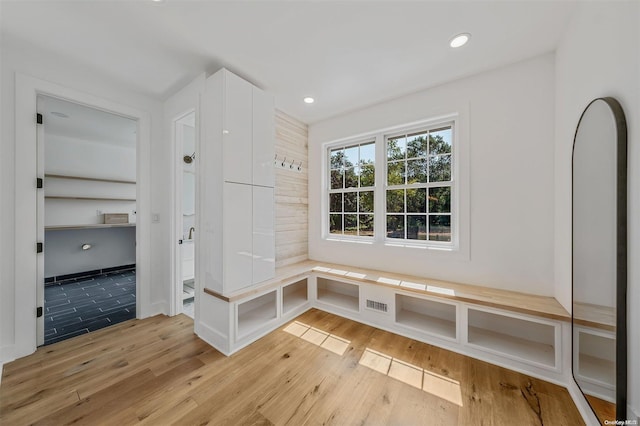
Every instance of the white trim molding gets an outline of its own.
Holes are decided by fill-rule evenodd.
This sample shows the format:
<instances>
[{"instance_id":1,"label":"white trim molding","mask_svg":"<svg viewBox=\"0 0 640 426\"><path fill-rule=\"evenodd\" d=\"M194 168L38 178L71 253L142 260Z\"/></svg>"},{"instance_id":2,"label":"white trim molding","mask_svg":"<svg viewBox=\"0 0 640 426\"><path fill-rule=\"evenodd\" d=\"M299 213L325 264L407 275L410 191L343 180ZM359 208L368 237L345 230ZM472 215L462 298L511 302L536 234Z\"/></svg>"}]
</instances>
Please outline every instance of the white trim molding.
<instances>
[{"instance_id":1,"label":"white trim molding","mask_svg":"<svg viewBox=\"0 0 640 426\"><path fill-rule=\"evenodd\" d=\"M138 318L145 318L151 314L151 237L150 220L151 178L150 169L151 121L149 113L67 87L16 72L15 113L15 161L21 165L15 169L15 228L20 230L19 238L15 239L15 314L15 336L13 357L18 358L36 351L36 295L37 257L35 246L37 238L36 212L36 122L35 118L38 94L63 99L130 118L138 122L136 157L137 186L136 190L137 212L136 237L136 274L137 278L136 295L136 310Z\"/></svg>"}]
</instances>

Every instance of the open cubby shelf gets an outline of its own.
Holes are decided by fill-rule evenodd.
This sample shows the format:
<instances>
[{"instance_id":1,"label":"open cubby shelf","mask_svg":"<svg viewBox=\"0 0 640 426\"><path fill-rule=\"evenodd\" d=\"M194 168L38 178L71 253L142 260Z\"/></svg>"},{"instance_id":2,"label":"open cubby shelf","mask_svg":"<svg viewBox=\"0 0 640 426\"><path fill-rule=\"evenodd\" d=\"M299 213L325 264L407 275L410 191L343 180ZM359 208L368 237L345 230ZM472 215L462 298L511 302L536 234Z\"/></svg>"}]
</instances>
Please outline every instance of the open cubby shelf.
<instances>
[{"instance_id":1,"label":"open cubby shelf","mask_svg":"<svg viewBox=\"0 0 640 426\"><path fill-rule=\"evenodd\" d=\"M349 268L343 265L321 264L308 261L281 268L276 278L259 286L228 296L204 290L227 310L221 318L235 317L235 331L232 322L227 325L228 333L224 336L204 330L205 339L226 354L233 353L280 326L307 309L314 308L336 314L376 327L392 331L429 344L433 344L504 367L526 372L536 377L561 381L567 378L562 353L562 340L567 332L567 318L554 302L524 295L516 295L518 310L511 293L505 293L503 301L498 293L492 293L490 307L482 295L476 300L471 297L472 292L439 295L429 291L421 292L403 285L382 284L374 280L381 272ZM606 330L585 330L587 336L575 337L583 339L584 361L580 378L594 389L593 393L607 398L609 362L610 356L592 349L606 344ZM364 307L364 301L369 298L387 306L386 316ZM604 343L592 337L594 334L605 339Z\"/></svg>"},{"instance_id":2,"label":"open cubby shelf","mask_svg":"<svg viewBox=\"0 0 640 426\"><path fill-rule=\"evenodd\" d=\"M239 337L245 336L261 328L267 322L277 317L277 310L276 303L277 299L275 290L244 302L238 303L237 308L238 332Z\"/></svg>"},{"instance_id":3,"label":"open cubby shelf","mask_svg":"<svg viewBox=\"0 0 640 426\"><path fill-rule=\"evenodd\" d=\"M319 277L317 279L317 297L319 302L352 311L359 312L359 286L357 285Z\"/></svg>"},{"instance_id":4,"label":"open cubby shelf","mask_svg":"<svg viewBox=\"0 0 640 426\"><path fill-rule=\"evenodd\" d=\"M475 345L497 352L507 355L511 355L526 360L554 367L555 363L555 353L553 345L536 342L523 338L513 336L481 328L473 327L469 327L469 343Z\"/></svg>"},{"instance_id":5,"label":"open cubby shelf","mask_svg":"<svg viewBox=\"0 0 640 426\"><path fill-rule=\"evenodd\" d=\"M615 340L614 336L603 335L601 331L597 330L592 332L587 329L579 329L575 335L578 341L578 365L576 369L579 377L584 380L606 387L613 388L615 385L615 361L616 357L615 348Z\"/></svg>"},{"instance_id":6,"label":"open cubby shelf","mask_svg":"<svg viewBox=\"0 0 640 426\"><path fill-rule=\"evenodd\" d=\"M469 308L468 313L468 343L506 356L518 358L522 360L555 368L555 326L542 323Z\"/></svg>"},{"instance_id":7,"label":"open cubby shelf","mask_svg":"<svg viewBox=\"0 0 640 426\"><path fill-rule=\"evenodd\" d=\"M302 280L283 286L282 291L282 298L283 314L287 314L293 310L304 305L308 302L308 287L307 278L302 279Z\"/></svg>"},{"instance_id":8,"label":"open cubby shelf","mask_svg":"<svg viewBox=\"0 0 640 426\"><path fill-rule=\"evenodd\" d=\"M399 294L396 294L396 323L399 325L412 328L416 330L454 339L456 338L456 306L451 304L442 303Z\"/></svg>"},{"instance_id":9,"label":"open cubby shelf","mask_svg":"<svg viewBox=\"0 0 640 426\"><path fill-rule=\"evenodd\" d=\"M578 376L582 379L606 386L611 387L615 387L615 362L600 358L599 358L584 354L580 354L579 359L579 363Z\"/></svg>"}]
</instances>

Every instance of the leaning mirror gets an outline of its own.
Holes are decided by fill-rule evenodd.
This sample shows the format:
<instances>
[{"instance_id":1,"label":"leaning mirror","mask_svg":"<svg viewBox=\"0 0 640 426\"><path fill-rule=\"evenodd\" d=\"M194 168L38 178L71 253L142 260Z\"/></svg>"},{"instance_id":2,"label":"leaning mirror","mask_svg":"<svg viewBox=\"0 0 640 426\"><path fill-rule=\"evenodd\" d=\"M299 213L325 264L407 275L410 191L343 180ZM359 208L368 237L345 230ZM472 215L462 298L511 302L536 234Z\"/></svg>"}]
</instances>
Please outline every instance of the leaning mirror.
<instances>
[{"instance_id":1,"label":"leaning mirror","mask_svg":"<svg viewBox=\"0 0 640 426\"><path fill-rule=\"evenodd\" d=\"M573 377L601 422L626 419L626 272L626 195L627 191L626 124L623 111L619 103L613 98L599 98L591 102L584 111L576 129L573 152L572 186L573 202L572 216L573 320Z\"/></svg>"}]
</instances>

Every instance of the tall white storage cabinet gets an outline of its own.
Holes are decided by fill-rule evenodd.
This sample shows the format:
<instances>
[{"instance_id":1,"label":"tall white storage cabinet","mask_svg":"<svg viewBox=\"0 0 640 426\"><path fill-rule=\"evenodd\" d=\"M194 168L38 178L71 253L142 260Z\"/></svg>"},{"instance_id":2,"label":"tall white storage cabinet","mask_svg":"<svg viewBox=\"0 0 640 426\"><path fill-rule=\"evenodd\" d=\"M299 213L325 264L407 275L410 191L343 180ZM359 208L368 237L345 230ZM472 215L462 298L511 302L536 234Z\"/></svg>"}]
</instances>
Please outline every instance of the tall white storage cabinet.
<instances>
[{"instance_id":1,"label":"tall white storage cabinet","mask_svg":"<svg viewBox=\"0 0 640 426\"><path fill-rule=\"evenodd\" d=\"M202 140L200 150L201 185L199 218L201 222L200 265L205 287L225 295L229 295L273 277L275 273L274 176L273 166L275 135L273 97L227 70L223 69L208 78L202 102Z\"/></svg>"}]
</instances>

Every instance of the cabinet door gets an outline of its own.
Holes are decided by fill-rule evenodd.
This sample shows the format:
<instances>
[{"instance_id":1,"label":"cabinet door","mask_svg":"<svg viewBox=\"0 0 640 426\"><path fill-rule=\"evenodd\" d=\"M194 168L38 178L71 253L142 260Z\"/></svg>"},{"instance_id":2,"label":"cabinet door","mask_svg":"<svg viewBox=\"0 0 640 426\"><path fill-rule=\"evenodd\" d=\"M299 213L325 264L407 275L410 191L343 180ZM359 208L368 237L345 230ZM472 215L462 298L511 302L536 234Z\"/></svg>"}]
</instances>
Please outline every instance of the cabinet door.
<instances>
[{"instance_id":1,"label":"cabinet door","mask_svg":"<svg viewBox=\"0 0 640 426\"><path fill-rule=\"evenodd\" d=\"M266 187L253 186L253 283L255 284L274 277L275 273L275 252L274 189Z\"/></svg>"},{"instance_id":2,"label":"cabinet door","mask_svg":"<svg viewBox=\"0 0 640 426\"><path fill-rule=\"evenodd\" d=\"M274 187L274 169L273 165L275 150L275 130L274 101L273 96L253 86L253 184L263 186Z\"/></svg>"},{"instance_id":3,"label":"cabinet door","mask_svg":"<svg viewBox=\"0 0 640 426\"><path fill-rule=\"evenodd\" d=\"M253 157L252 150L253 126L252 127L253 115L252 109L253 100L252 85L239 77L225 70L225 91L224 96L225 112L223 122L223 156L220 160L224 171L224 181L251 184L252 180Z\"/></svg>"},{"instance_id":4,"label":"cabinet door","mask_svg":"<svg viewBox=\"0 0 640 426\"><path fill-rule=\"evenodd\" d=\"M252 214L252 189L250 185L230 183L224 182L223 206L224 216L223 223L224 293L228 294L252 284L253 257Z\"/></svg>"}]
</instances>

